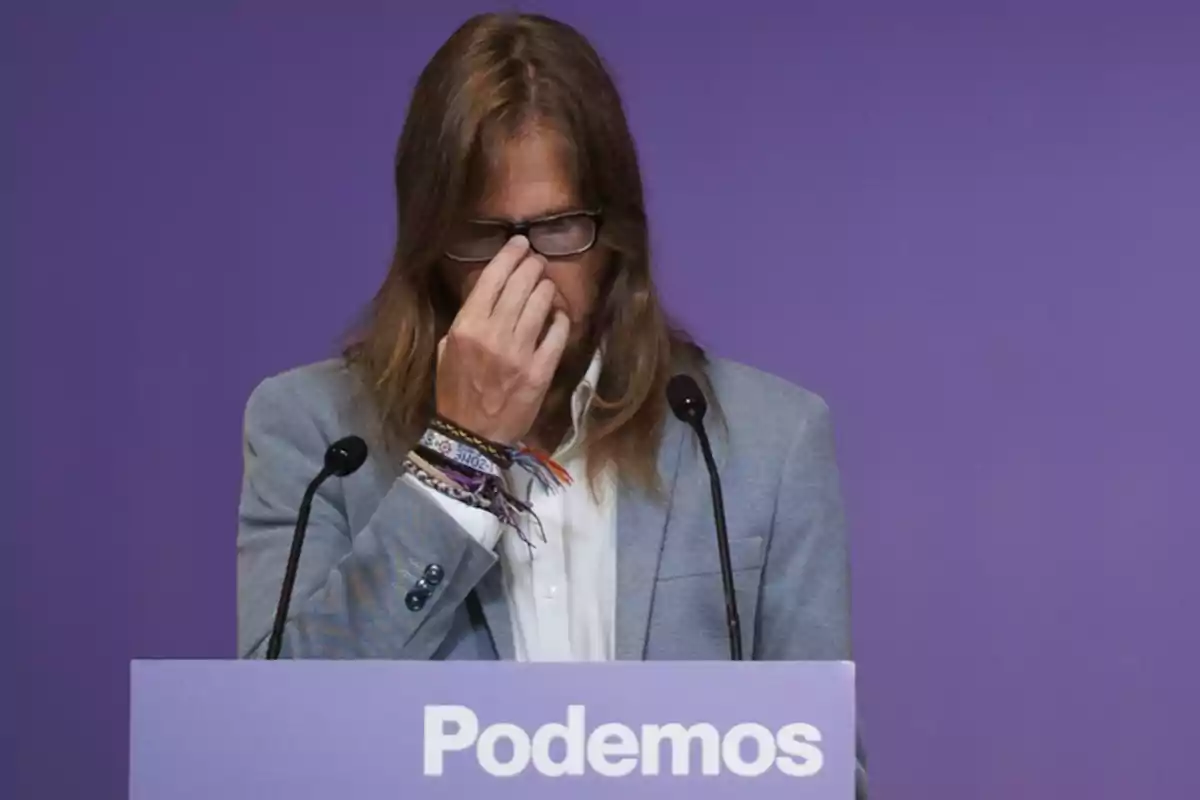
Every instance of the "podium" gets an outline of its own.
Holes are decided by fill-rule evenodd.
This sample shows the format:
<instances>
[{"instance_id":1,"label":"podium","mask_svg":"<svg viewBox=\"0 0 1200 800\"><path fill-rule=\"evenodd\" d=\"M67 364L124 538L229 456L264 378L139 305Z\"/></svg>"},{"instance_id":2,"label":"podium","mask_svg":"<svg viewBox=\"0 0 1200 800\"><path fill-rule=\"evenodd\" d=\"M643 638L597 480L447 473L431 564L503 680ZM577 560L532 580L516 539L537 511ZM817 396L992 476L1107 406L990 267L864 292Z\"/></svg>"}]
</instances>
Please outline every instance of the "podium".
<instances>
[{"instance_id":1,"label":"podium","mask_svg":"<svg viewBox=\"0 0 1200 800\"><path fill-rule=\"evenodd\" d=\"M524 664L508 662L324 661L142 661L131 665L130 800L413 800L417 798L522 798L725 798L847 800L854 797L855 757L854 666L843 662L620 662L585 664Z\"/></svg>"}]
</instances>

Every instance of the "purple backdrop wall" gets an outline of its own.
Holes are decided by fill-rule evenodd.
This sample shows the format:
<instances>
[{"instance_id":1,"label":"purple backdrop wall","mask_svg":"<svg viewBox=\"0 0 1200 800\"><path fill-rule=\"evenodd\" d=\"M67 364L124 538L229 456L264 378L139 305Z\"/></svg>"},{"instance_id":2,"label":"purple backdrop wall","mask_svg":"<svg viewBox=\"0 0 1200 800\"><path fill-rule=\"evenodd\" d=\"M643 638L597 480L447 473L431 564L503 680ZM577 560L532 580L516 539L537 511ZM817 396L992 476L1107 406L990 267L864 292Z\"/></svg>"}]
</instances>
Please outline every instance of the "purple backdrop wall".
<instances>
[{"instance_id":1,"label":"purple backdrop wall","mask_svg":"<svg viewBox=\"0 0 1200 800\"><path fill-rule=\"evenodd\" d=\"M1193 674L1200 648L1195 454L1200 443L1196 300L1200 285L1200 5L1051 8L983 12L973 4L800 4L678 14L657 3L535 3L582 27L608 56L624 90L644 160L664 292L671 306L713 349L797 380L827 396L835 411L852 526L860 688L878 798L1200 797L1200 773L1188 766L1200 704ZM234 537L242 403L259 377L323 355L382 276L393 229L389 166L410 83L437 43L478 3L444 0L416 12L403 3L105 4L5 4L4 77L13 180L4 191L6 317L13 360L5 381L20 464L7 475L4 523L4 747L15 798L122 797L125 785L128 659L234 654Z\"/></svg>"}]
</instances>

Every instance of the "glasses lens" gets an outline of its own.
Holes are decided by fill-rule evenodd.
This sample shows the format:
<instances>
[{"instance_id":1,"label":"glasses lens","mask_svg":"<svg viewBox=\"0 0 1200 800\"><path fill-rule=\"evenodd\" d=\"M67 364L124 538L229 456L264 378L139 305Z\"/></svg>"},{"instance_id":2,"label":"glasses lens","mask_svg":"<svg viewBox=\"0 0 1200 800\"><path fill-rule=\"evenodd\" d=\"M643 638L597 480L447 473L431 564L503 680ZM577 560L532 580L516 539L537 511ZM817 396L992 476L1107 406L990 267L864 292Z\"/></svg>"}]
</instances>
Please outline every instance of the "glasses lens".
<instances>
[{"instance_id":1,"label":"glasses lens","mask_svg":"<svg viewBox=\"0 0 1200 800\"><path fill-rule=\"evenodd\" d=\"M574 255L586 251L594 244L597 230L595 220L589 215L571 215L537 222L531 226L529 233L530 242L534 249L546 256L561 256Z\"/></svg>"},{"instance_id":2,"label":"glasses lens","mask_svg":"<svg viewBox=\"0 0 1200 800\"><path fill-rule=\"evenodd\" d=\"M494 257L507 241L506 227L485 222L470 222L461 227L452 239L446 253L450 258L466 261L487 261Z\"/></svg>"}]
</instances>

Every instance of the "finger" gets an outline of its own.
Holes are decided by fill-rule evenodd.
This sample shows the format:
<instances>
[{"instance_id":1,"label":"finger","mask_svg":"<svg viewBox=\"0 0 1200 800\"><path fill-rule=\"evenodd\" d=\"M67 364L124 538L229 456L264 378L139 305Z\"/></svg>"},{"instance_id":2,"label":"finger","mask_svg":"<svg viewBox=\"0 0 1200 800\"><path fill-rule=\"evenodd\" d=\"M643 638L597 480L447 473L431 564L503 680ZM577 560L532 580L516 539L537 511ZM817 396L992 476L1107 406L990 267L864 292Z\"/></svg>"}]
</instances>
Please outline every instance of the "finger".
<instances>
[{"instance_id":1,"label":"finger","mask_svg":"<svg viewBox=\"0 0 1200 800\"><path fill-rule=\"evenodd\" d=\"M534 289L520 314L514 330L514 339L523 350L532 350L536 347L538 338L545 329L557 290L553 282L548 279L543 278Z\"/></svg>"},{"instance_id":2,"label":"finger","mask_svg":"<svg viewBox=\"0 0 1200 800\"><path fill-rule=\"evenodd\" d=\"M535 287L541 279L546 265L544 259L537 255L531 255L526 257L520 265L509 277L491 313L492 320L506 334L514 330L521 313Z\"/></svg>"},{"instance_id":3,"label":"finger","mask_svg":"<svg viewBox=\"0 0 1200 800\"><path fill-rule=\"evenodd\" d=\"M523 236L516 236L509 240L481 272L475 286L463 303L460 314L469 316L484 317L490 315L510 276L521 263L529 250L529 241Z\"/></svg>"},{"instance_id":4,"label":"finger","mask_svg":"<svg viewBox=\"0 0 1200 800\"><path fill-rule=\"evenodd\" d=\"M447 343L447 339L448 338L444 337L439 340L437 347L437 364L441 365L440 364L442 360Z\"/></svg>"},{"instance_id":5,"label":"finger","mask_svg":"<svg viewBox=\"0 0 1200 800\"><path fill-rule=\"evenodd\" d=\"M554 318L540 345L535 352L531 366L531 375L534 381L539 384L548 385L553 377L568 341L570 329L570 321L566 314L560 310L555 310Z\"/></svg>"}]
</instances>

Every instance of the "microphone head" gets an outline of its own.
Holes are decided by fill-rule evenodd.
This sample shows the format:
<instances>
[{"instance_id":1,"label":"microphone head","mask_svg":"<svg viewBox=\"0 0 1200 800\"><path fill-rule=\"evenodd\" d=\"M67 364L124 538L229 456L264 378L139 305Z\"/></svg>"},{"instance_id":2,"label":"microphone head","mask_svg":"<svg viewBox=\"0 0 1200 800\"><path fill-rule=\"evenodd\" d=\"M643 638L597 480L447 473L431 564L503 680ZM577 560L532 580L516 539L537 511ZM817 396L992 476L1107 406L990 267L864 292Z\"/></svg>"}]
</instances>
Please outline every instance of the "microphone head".
<instances>
[{"instance_id":1,"label":"microphone head","mask_svg":"<svg viewBox=\"0 0 1200 800\"><path fill-rule=\"evenodd\" d=\"M343 477L350 475L356 471L364 464L368 454L368 448L364 440L358 436L351 435L343 438L330 445L325 454L325 470L332 475Z\"/></svg>"},{"instance_id":2,"label":"microphone head","mask_svg":"<svg viewBox=\"0 0 1200 800\"><path fill-rule=\"evenodd\" d=\"M674 376L669 380L666 391L669 404L676 417L688 424L695 424L702 421L707 410L707 402L705 396L696 382L691 376L681 373Z\"/></svg>"}]
</instances>

